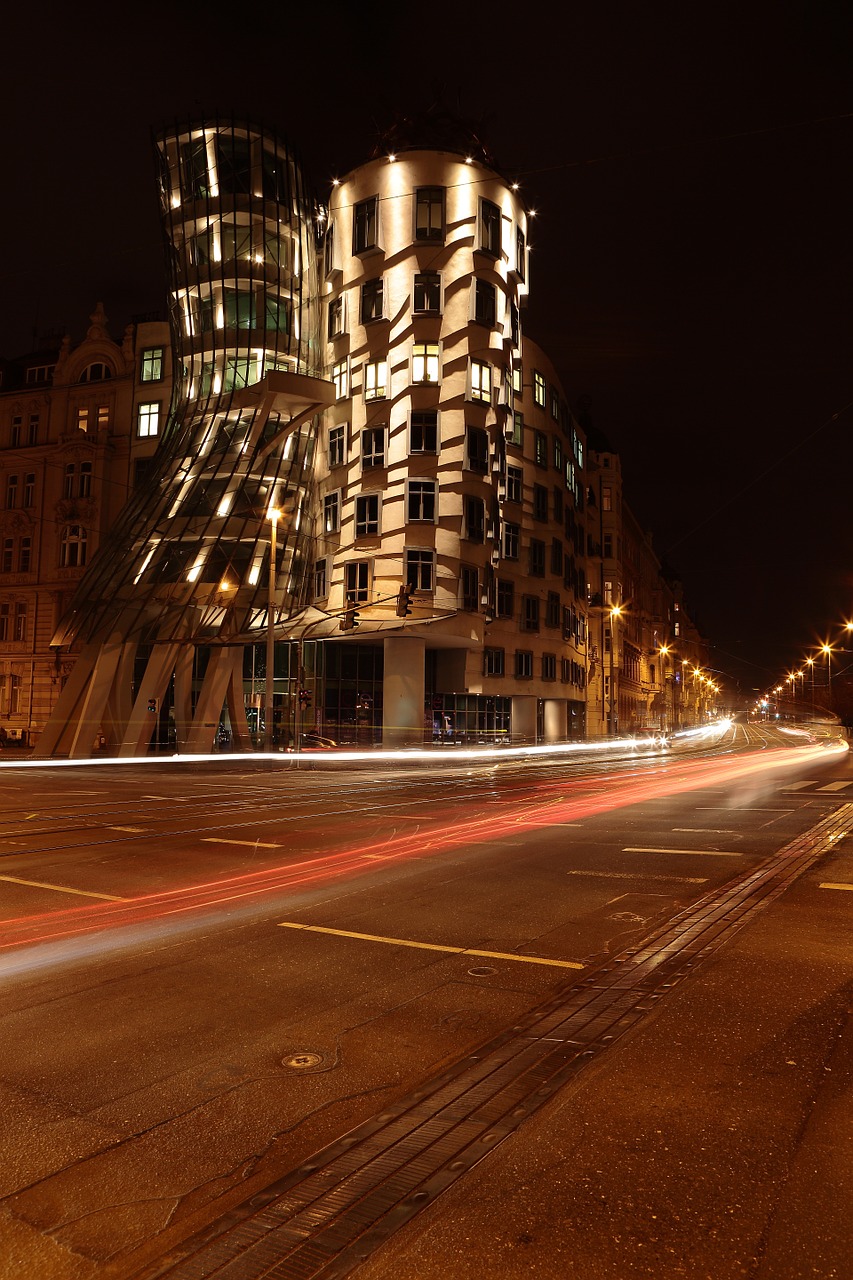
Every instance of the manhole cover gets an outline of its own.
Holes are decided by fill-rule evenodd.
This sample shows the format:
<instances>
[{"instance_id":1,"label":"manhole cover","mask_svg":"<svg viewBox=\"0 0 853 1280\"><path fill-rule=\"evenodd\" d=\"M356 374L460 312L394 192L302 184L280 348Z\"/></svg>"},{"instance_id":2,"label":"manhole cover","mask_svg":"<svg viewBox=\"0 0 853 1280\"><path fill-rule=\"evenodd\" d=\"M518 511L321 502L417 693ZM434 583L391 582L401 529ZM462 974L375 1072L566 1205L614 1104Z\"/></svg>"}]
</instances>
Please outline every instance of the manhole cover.
<instances>
[{"instance_id":1,"label":"manhole cover","mask_svg":"<svg viewBox=\"0 0 853 1280\"><path fill-rule=\"evenodd\" d=\"M485 966L479 966L468 970L469 976L482 977L489 976L498 972L496 968Z\"/></svg>"},{"instance_id":2,"label":"manhole cover","mask_svg":"<svg viewBox=\"0 0 853 1280\"><path fill-rule=\"evenodd\" d=\"M282 1059L282 1066L296 1070L303 1070L313 1068L319 1066L324 1060L323 1055L310 1051L299 1051L289 1055Z\"/></svg>"}]
</instances>

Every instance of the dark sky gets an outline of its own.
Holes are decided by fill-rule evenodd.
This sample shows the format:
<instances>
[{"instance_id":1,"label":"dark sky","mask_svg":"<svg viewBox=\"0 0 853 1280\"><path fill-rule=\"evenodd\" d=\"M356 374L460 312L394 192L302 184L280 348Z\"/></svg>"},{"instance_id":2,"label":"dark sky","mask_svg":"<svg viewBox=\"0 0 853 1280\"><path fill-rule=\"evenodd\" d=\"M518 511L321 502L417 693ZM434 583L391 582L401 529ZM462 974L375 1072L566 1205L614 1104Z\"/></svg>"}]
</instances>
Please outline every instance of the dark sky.
<instances>
[{"instance_id":1,"label":"dark sky","mask_svg":"<svg viewBox=\"0 0 853 1280\"><path fill-rule=\"evenodd\" d=\"M737 673L744 687L763 687L853 611L853 430L853 282L851 268L853 124L853 6L839 3L575 3L553 16L550 5L483 0L440 6L334 3L239 6L227 20L208 6L152 2L128 17L132 30L121 36L110 15L79 21L79 11L41 6L36 26L17 18L5 46L28 51L3 67L9 129L4 140L6 188L0 219L3 254L0 353L15 355L31 349L34 328L84 335L89 311L103 299L116 337L132 314L162 308L165 285L149 131L177 117L219 109L269 121L295 143L321 199L331 178L366 159L380 125L437 101L477 123L504 173L518 178L536 210L527 330L552 355L574 404L589 396L592 418L622 455L628 499L663 558L683 576L692 613L712 643L711 666Z\"/></svg>"}]
</instances>

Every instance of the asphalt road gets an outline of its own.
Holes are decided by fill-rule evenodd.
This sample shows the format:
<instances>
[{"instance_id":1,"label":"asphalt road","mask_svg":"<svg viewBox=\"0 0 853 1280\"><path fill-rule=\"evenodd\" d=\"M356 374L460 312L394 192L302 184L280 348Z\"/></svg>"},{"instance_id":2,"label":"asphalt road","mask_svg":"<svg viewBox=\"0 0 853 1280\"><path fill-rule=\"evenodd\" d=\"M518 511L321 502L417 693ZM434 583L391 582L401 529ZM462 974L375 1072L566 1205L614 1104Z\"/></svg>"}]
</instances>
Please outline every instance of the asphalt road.
<instances>
[{"instance_id":1,"label":"asphalt road","mask_svg":"<svg viewBox=\"0 0 853 1280\"><path fill-rule=\"evenodd\" d=\"M509 1027L528 1011L659 927L676 912L757 867L853 797L853 774L846 754L740 726L705 754L680 749L609 760L442 761L378 767L324 764L297 770L283 760L0 769L0 1091L4 1124L0 1170L0 1277L18 1280L81 1280L137 1275L224 1213ZM409 1272L379 1251L365 1266L366 1276L468 1275L458 1262L430 1273L419 1256Z\"/></svg>"}]
</instances>

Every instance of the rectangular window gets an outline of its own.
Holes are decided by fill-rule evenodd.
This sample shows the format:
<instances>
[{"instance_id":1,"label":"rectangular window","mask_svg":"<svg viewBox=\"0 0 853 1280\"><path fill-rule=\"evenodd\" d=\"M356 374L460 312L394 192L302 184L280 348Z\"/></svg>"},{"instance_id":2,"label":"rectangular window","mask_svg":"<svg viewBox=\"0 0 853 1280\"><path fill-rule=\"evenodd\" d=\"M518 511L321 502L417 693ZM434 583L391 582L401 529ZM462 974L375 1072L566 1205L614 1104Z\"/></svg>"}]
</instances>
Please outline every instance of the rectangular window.
<instances>
[{"instance_id":1,"label":"rectangular window","mask_svg":"<svg viewBox=\"0 0 853 1280\"><path fill-rule=\"evenodd\" d=\"M15 606L14 629L14 635L13 637L15 641L25 641L27 637L27 625L28 605L24 602L18 602Z\"/></svg>"},{"instance_id":2,"label":"rectangular window","mask_svg":"<svg viewBox=\"0 0 853 1280\"><path fill-rule=\"evenodd\" d=\"M39 414L30 414L28 424L28 434L27 441L28 445L32 446L38 444L39 428Z\"/></svg>"},{"instance_id":3,"label":"rectangular window","mask_svg":"<svg viewBox=\"0 0 853 1280\"><path fill-rule=\"evenodd\" d=\"M140 382L158 382L163 380L165 372L165 349L161 347L144 349L141 354Z\"/></svg>"},{"instance_id":4,"label":"rectangular window","mask_svg":"<svg viewBox=\"0 0 853 1280\"><path fill-rule=\"evenodd\" d=\"M346 435L347 427L345 423L329 428L328 439L328 465L330 469L344 464L346 451Z\"/></svg>"},{"instance_id":5,"label":"rectangular window","mask_svg":"<svg viewBox=\"0 0 853 1280\"><path fill-rule=\"evenodd\" d=\"M555 469L561 472L563 471L563 460L562 443L558 437L552 437L553 453L553 460Z\"/></svg>"},{"instance_id":6,"label":"rectangular window","mask_svg":"<svg viewBox=\"0 0 853 1280\"><path fill-rule=\"evenodd\" d=\"M110 423L110 409L109 405L98 405L96 412L96 424L99 431L107 429Z\"/></svg>"},{"instance_id":7,"label":"rectangular window","mask_svg":"<svg viewBox=\"0 0 853 1280\"><path fill-rule=\"evenodd\" d=\"M523 496L523 469L512 465L508 465L506 475L506 500L517 503L521 503Z\"/></svg>"},{"instance_id":8,"label":"rectangular window","mask_svg":"<svg viewBox=\"0 0 853 1280\"><path fill-rule=\"evenodd\" d=\"M549 505L548 498L548 491L545 486L538 484L534 484L533 489L533 510L534 520L547 522Z\"/></svg>"},{"instance_id":9,"label":"rectangular window","mask_svg":"<svg viewBox=\"0 0 853 1280\"><path fill-rule=\"evenodd\" d=\"M538 632L540 624L540 603L538 597L524 594L522 604L521 629L525 631L534 631Z\"/></svg>"},{"instance_id":10,"label":"rectangular window","mask_svg":"<svg viewBox=\"0 0 853 1280\"><path fill-rule=\"evenodd\" d=\"M87 407L78 407L76 411L76 425L79 430L86 432L88 428L89 416L89 412Z\"/></svg>"},{"instance_id":11,"label":"rectangular window","mask_svg":"<svg viewBox=\"0 0 853 1280\"><path fill-rule=\"evenodd\" d=\"M378 239L378 197L374 196L360 202L355 206L353 224L353 254L359 254L377 247Z\"/></svg>"},{"instance_id":12,"label":"rectangular window","mask_svg":"<svg viewBox=\"0 0 853 1280\"><path fill-rule=\"evenodd\" d=\"M431 592L434 588L434 551L423 549L406 549L405 554L405 566L406 584L414 590L427 591Z\"/></svg>"},{"instance_id":13,"label":"rectangular window","mask_svg":"<svg viewBox=\"0 0 853 1280\"><path fill-rule=\"evenodd\" d=\"M500 208L492 202L486 199L480 199L480 249L491 256L497 258L501 256L502 240L502 217Z\"/></svg>"},{"instance_id":14,"label":"rectangular window","mask_svg":"<svg viewBox=\"0 0 853 1280\"><path fill-rule=\"evenodd\" d=\"M488 469L488 432L481 428L468 425L466 429L466 468L485 475Z\"/></svg>"},{"instance_id":15,"label":"rectangular window","mask_svg":"<svg viewBox=\"0 0 853 1280\"><path fill-rule=\"evenodd\" d=\"M29 573L31 566L32 540L30 536L20 538L19 542L18 559L18 573Z\"/></svg>"},{"instance_id":16,"label":"rectangular window","mask_svg":"<svg viewBox=\"0 0 853 1280\"><path fill-rule=\"evenodd\" d=\"M324 243L324 272L327 277L340 268L338 261L335 225L334 222L330 222L327 228Z\"/></svg>"},{"instance_id":17,"label":"rectangular window","mask_svg":"<svg viewBox=\"0 0 853 1280\"><path fill-rule=\"evenodd\" d=\"M544 467L548 466L548 439L545 433L537 430L534 434L534 458L536 465Z\"/></svg>"},{"instance_id":18,"label":"rectangular window","mask_svg":"<svg viewBox=\"0 0 853 1280\"><path fill-rule=\"evenodd\" d=\"M483 674L486 676L503 676L505 673L505 651L501 648L484 648L484 661Z\"/></svg>"},{"instance_id":19,"label":"rectangular window","mask_svg":"<svg viewBox=\"0 0 853 1280\"><path fill-rule=\"evenodd\" d=\"M409 479L407 490L407 521L412 522L423 522L434 523L436 514L436 481L429 479Z\"/></svg>"},{"instance_id":20,"label":"rectangular window","mask_svg":"<svg viewBox=\"0 0 853 1280\"><path fill-rule=\"evenodd\" d=\"M460 606L464 611L478 612L480 607L479 594L479 573L476 567L468 566L462 566L460 578L461 593L460 598Z\"/></svg>"},{"instance_id":21,"label":"rectangular window","mask_svg":"<svg viewBox=\"0 0 853 1280\"><path fill-rule=\"evenodd\" d=\"M602 486L602 510L610 512L613 508L612 495L612 487L607 485Z\"/></svg>"},{"instance_id":22,"label":"rectangular window","mask_svg":"<svg viewBox=\"0 0 853 1280\"><path fill-rule=\"evenodd\" d=\"M356 497L355 510L355 527L356 537L378 536L380 527L379 520L379 494L361 494Z\"/></svg>"},{"instance_id":23,"label":"rectangular window","mask_svg":"<svg viewBox=\"0 0 853 1280\"><path fill-rule=\"evenodd\" d=\"M78 488L78 496L81 498L87 498L91 496L92 488L93 464L88 461L80 462L80 470Z\"/></svg>"},{"instance_id":24,"label":"rectangular window","mask_svg":"<svg viewBox=\"0 0 853 1280\"><path fill-rule=\"evenodd\" d=\"M328 339L332 340L342 335L344 331L344 324L343 320L344 308L344 302L343 295L330 300L328 304Z\"/></svg>"},{"instance_id":25,"label":"rectangular window","mask_svg":"<svg viewBox=\"0 0 853 1280\"><path fill-rule=\"evenodd\" d=\"M0 567L3 573L12 573L14 564L14 538L7 538L3 540L2 549L2 557L0 560Z\"/></svg>"},{"instance_id":26,"label":"rectangular window","mask_svg":"<svg viewBox=\"0 0 853 1280\"><path fill-rule=\"evenodd\" d=\"M551 416L555 421L559 421L560 415L560 403L558 393L552 388L550 392L550 410Z\"/></svg>"},{"instance_id":27,"label":"rectangular window","mask_svg":"<svg viewBox=\"0 0 853 1280\"><path fill-rule=\"evenodd\" d=\"M414 342L412 350L412 381L416 383L439 383L439 343Z\"/></svg>"},{"instance_id":28,"label":"rectangular window","mask_svg":"<svg viewBox=\"0 0 853 1280\"><path fill-rule=\"evenodd\" d=\"M544 576L545 572L545 543L538 539L531 539L529 549L529 573L533 576Z\"/></svg>"},{"instance_id":29,"label":"rectangular window","mask_svg":"<svg viewBox=\"0 0 853 1280\"><path fill-rule=\"evenodd\" d=\"M10 431L10 446L16 448L20 446L22 442L22 416L13 416Z\"/></svg>"},{"instance_id":30,"label":"rectangular window","mask_svg":"<svg viewBox=\"0 0 853 1280\"><path fill-rule=\"evenodd\" d=\"M345 593L347 603L363 603L369 599L369 561L350 561L345 566Z\"/></svg>"},{"instance_id":31,"label":"rectangular window","mask_svg":"<svg viewBox=\"0 0 853 1280\"><path fill-rule=\"evenodd\" d=\"M506 522L503 527L502 548L504 558L508 560L518 560L519 556L520 542L520 528L519 524Z\"/></svg>"},{"instance_id":32,"label":"rectangular window","mask_svg":"<svg viewBox=\"0 0 853 1280\"><path fill-rule=\"evenodd\" d=\"M5 504L7 509L11 509L17 506L18 488L19 478L17 474L12 474L7 477L6 486L6 499Z\"/></svg>"},{"instance_id":33,"label":"rectangular window","mask_svg":"<svg viewBox=\"0 0 853 1280\"><path fill-rule=\"evenodd\" d=\"M346 358L333 364L331 379L333 383L335 391L335 396L338 400L348 396L349 391L348 361Z\"/></svg>"},{"instance_id":34,"label":"rectangular window","mask_svg":"<svg viewBox=\"0 0 853 1280\"><path fill-rule=\"evenodd\" d=\"M496 322L496 287L487 280L478 279L474 280L474 322L493 328Z\"/></svg>"},{"instance_id":35,"label":"rectangular window","mask_svg":"<svg viewBox=\"0 0 853 1280\"><path fill-rule=\"evenodd\" d=\"M416 189L415 196L415 239L439 241L444 238L444 187L424 187Z\"/></svg>"},{"instance_id":36,"label":"rectangular window","mask_svg":"<svg viewBox=\"0 0 853 1280\"><path fill-rule=\"evenodd\" d=\"M26 473L24 478L23 499L23 508L30 508L34 506L35 498L35 482L36 478L35 473Z\"/></svg>"},{"instance_id":37,"label":"rectangular window","mask_svg":"<svg viewBox=\"0 0 853 1280\"><path fill-rule=\"evenodd\" d=\"M8 641L9 635L10 606L7 602L0 604L0 642Z\"/></svg>"},{"instance_id":38,"label":"rectangular window","mask_svg":"<svg viewBox=\"0 0 853 1280\"><path fill-rule=\"evenodd\" d=\"M611 532L603 533L603 556L608 559L613 557L613 535Z\"/></svg>"},{"instance_id":39,"label":"rectangular window","mask_svg":"<svg viewBox=\"0 0 853 1280\"><path fill-rule=\"evenodd\" d=\"M498 579L497 586L497 616L505 618L510 618L514 617L515 608L514 599L514 583L510 580L502 579Z\"/></svg>"},{"instance_id":40,"label":"rectangular window","mask_svg":"<svg viewBox=\"0 0 853 1280\"><path fill-rule=\"evenodd\" d=\"M517 650L515 653L515 674L516 678L532 678L533 670L533 655L531 651L521 651Z\"/></svg>"},{"instance_id":41,"label":"rectangular window","mask_svg":"<svg viewBox=\"0 0 853 1280\"><path fill-rule=\"evenodd\" d=\"M563 493L559 488L553 488L553 509L555 522L562 524L564 517L564 510Z\"/></svg>"},{"instance_id":42,"label":"rectangular window","mask_svg":"<svg viewBox=\"0 0 853 1280\"><path fill-rule=\"evenodd\" d=\"M516 250L515 269L517 274L522 281L525 279L526 265L526 246L524 233L520 228L516 228Z\"/></svg>"},{"instance_id":43,"label":"rectangular window","mask_svg":"<svg viewBox=\"0 0 853 1280\"><path fill-rule=\"evenodd\" d=\"M364 367L364 397L366 401L384 399L387 395L387 363L385 359L367 362Z\"/></svg>"},{"instance_id":44,"label":"rectangular window","mask_svg":"<svg viewBox=\"0 0 853 1280\"><path fill-rule=\"evenodd\" d=\"M324 533L331 533L339 531L340 526L341 495L339 490L325 494L324 499Z\"/></svg>"},{"instance_id":45,"label":"rectangular window","mask_svg":"<svg viewBox=\"0 0 853 1280\"><path fill-rule=\"evenodd\" d=\"M313 575L314 579L314 592L315 598L325 598L328 594L327 562L326 558L321 558L315 562Z\"/></svg>"},{"instance_id":46,"label":"rectangular window","mask_svg":"<svg viewBox=\"0 0 853 1280\"><path fill-rule=\"evenodd\" d=\"M365 324L383 318L384 281L382 277L365 282L361 288L361 323Z\"/></svg>"},{"instance_id":47,"label":"rectangular window","mask_svg":"<svg viewBox=\"0 0 853 1280\"><path fill-rule=\"evenodd\" d=\"M465 537L469 540L480 543L484 542L485 532L485 511L483 502L480 498L472 497L465 497L464 501L465 529Z\"/></svg>"},{"instance_id":48,"label":"rectangular window","mask_svg":"<svg viewBox=\"0 0 853 1280\"><path fill-rule=\"evenodd\" d=\"M546 386L544 375L534 369L533 374L534 402L538 407L545 408Z\"/></svg>"},{"instance_id":49,"label":"rectangular window","mask_svg":"<svg viewBox=\"0 0 853 1280\"><path fill-rule=\"evenodd\" d=\"M476 401L491 403L492 385L492 366L488 363L472 359L470 363L470 377L469 398Z\"/></svg>"},{"instance_id":50,"label":"rectangular window","mask_svg":"<svg viewBox=\"0 0 853 1280\"><path fill-rule=\"evenodd\" d=\"M518 308L515 303L510 302L510 330L511 342L514 349L520 348L520 321Z\"/></svg>"},{"instance_id":51,"label":"rectangular window","mask_svg":"<svg viewBox=\"0 0 853 1280\"><path fill-rule=\"evenodd\" d=\"M563 562L564 558L563 551L563 545L560 539L552 539L551 548L551 563L550 570L553 575L560 576L563 572Z\"/></svg>"},{"instance_id":52,"label":"rectangular window","mask_svg":"<svg viewBox=\"0 0 853 1280\"><path fill-rule=\"evenodd\" d=\"M417 453L438 454L438 411L412 411L410 421L410 438L409 449L410 453Z\"/></svg>"},{"instance_id":53,"label":"rectangular window","mask_svg":"<svg viewBox=\"0 0 853 1280\"><path fill-rule=\"evenodd\" d=\"M436 272L415 273L413 292L413 312L439 314L441 309L441 275Z\"/></svg>"},{"instance_id":54,"label":"rectangular window","mask_svg":"<svg viewBox=\"0 0 853 1280\"><path fill-rule=\"evenodd\" d=\"M363 468L376 467L386 467L386 430L384 425L365 429L361 434L361 459Z\"/></svg>"},{"instance_id":55,"label":"rectangular window","mask_svg":"<svg viewBox=\"0 0 853 1280\"><path fill-rule=\"evenodd\" d=\"M512 386L514 395L521 395L523 392L523 370L520 362L516 361L513 366L512 371Z\"/></svg>"},{"instance_id":56,"label":"rectangular window","mask_svg":"<svg viewBox=\"0 0 853 1280\"><path fill-rule=\"evenodd\" d=\"M137 405L137 437L141 438L158 436L161 406L160 402L148 402Z\"/></svg>"},{"instance_id":57,"label":"rectangular window","mask_svg":"<svg viewBox=\"0 0 853 1280\"><path fill-rule=\"evenodd\" d=\"M546 603L545 624L549 627L558 628L561 624L561 601L558 592L548 592Z\"/></svg>"},{"instance_id":58,"label":"rectangular window","mask_svg":"<svg viewBox=\"0 0 853 1280\"><path fill-rule=\"evenodd\" d=\"M555 681L557 676L557 660L555 654L542 654L542 676L543 680Z\"/></svg>"},{"instance_id":59,"label":"rectangular window","mask_svg":"<svg viewBox=\"0 0 853 1280\"><path fill-rule=\"evenodd\" d=\"M508 438L510 443L518 447L523 447L524 431L524 422L523 415L519 412L513 412L511 423L511 430Z\"/></svg>"}]
</instances>

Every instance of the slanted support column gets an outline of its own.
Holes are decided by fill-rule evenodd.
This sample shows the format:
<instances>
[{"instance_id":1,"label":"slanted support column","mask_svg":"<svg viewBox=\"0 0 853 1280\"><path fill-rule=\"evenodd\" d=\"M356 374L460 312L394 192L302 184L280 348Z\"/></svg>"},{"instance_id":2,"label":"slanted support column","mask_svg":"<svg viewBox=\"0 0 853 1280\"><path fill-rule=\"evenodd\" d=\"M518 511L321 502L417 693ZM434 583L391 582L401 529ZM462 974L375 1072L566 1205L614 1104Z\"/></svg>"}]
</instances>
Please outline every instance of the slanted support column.
<instances>
[{"instance_id":1,"label":"slanted support column","mask_svg":"<svg viewBox=\"0 0 853 1280\"><path fill-rule=\"evenodd\" d=\"M544 742L563 742L568 738L568 732L567 703L565 699L546 699L544 706Z\"/></svg>"},{"instance_id":2,"label":"slanted support column","mask_svg":"<svg viewBox=\"0 0 853 1280\"><path fill-rule=\"evenodd\" d=\"M417 638L387 637L384 641L383 730L383 746L394 748L424 745L425 640Z\"/></svg>"},{"instance_id":3,"label":"slanted support column","mask_svg":"<svg viewBox=\"0 0 853 1280\"><path fill-rule=\"evenodd\" d=\"M526 695L513 695L512 700L511 738L513 745L534 745L536 741L537 701L536 696Z\"/></svg>"}]
</instances>

